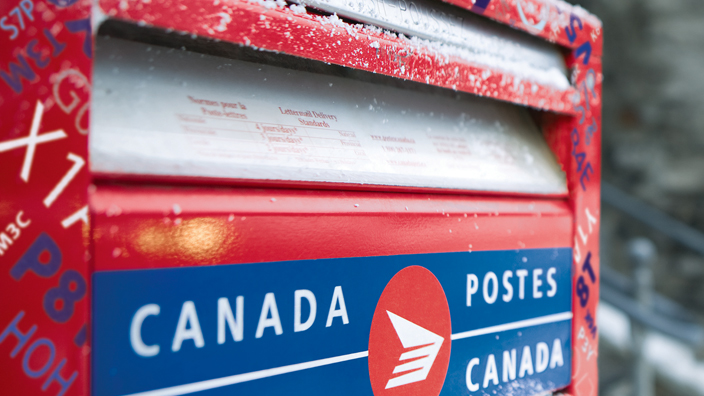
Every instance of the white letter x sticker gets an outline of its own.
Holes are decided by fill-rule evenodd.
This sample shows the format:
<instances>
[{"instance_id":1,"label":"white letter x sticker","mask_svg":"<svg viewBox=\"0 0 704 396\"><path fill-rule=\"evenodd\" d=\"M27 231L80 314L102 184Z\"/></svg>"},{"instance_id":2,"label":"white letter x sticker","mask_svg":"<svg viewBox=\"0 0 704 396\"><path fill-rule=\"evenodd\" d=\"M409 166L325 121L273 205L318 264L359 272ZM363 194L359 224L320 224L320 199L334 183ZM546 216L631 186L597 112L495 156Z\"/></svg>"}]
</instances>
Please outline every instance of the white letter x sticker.
<instances>
[{"instance_id":1,"label":"white letter x sticker","mask_svg":"<svg viewBox=\"0 0 704 396\"><path fill-rule=\"evenodd\" d=\"M26 182L28 182L30 171L36 147L39 144L68 137L62 129L38 135L38 131L40 126L44 107L40 101L37 101L30 132L29 137L15 139L0 143L0 152L7 151L24 146L27 147L20 176Z\"/></svg>"}]
</instances>

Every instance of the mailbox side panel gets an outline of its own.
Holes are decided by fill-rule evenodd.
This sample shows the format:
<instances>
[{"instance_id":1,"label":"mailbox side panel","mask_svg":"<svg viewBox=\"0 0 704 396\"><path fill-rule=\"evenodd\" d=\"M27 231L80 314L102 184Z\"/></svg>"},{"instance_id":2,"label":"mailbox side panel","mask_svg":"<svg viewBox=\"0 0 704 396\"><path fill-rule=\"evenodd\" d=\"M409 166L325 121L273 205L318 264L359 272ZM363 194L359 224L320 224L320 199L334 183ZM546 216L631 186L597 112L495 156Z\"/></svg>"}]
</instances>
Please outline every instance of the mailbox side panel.
<instances>
[{"instance_id":1,"label":"mailbox side panel","mask_svg":"<svg viewBox=\"0 0 704 396\"><path fill-rule=\"evenodd\" d=\"M596 322L596 314L599 298L599 238L600 216L601 146L601 90L603 79L601 57L593 55L591 51L592 45L600 48L602 37L583 31L573 40L578 46L567 58L568 66L572 68L573 85L579 90L574 99L574 107L577 117L546 116L543 124L546 137L567 175L570 203L574 214L573 263L573 355L573 380L568 392L574 395L596 395L598 391L597 357L598 353L598 328Z\"/></svg>"},{"instance_id":2,"label":"mailbox side panel","mask_svg":"<svg viewBox=\"0 0 704 396\"><path fill-rule=\"evenodd\" d=\"M90 352L87 322L89 307L87 186L89 182L87 167L87 135L91 71L92 39L90 24L90 1L72 0L13 0L0 2L0 165L0 268L0 299L3 303L0 313L0 393L16 395L88 395L88 364Z\"/></svg>"}]
</instances>

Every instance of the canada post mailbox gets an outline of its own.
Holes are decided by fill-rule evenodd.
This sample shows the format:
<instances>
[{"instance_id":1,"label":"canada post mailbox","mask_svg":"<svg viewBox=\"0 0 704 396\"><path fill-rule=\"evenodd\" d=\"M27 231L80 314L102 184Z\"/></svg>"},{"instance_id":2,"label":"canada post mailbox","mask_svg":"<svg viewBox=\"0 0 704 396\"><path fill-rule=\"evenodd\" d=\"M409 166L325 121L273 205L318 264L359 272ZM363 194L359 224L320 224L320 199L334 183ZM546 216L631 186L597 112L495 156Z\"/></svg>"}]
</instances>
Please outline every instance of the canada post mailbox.
<instances>
[{"instance_id":1,"label":"canada post mailbox","mask_svg":"<svg viewBox=\"0 0 704 396\"><path fill-rule=\"evenodd\" d=\"M580 8L553 0L314 0L308 1L20 0L0 4L2 59L0 66L0 187L0 262L5 271L1 281L0 352L2 393L29 395L357 395L596 395L600 147L602 38L600 21Z\"/></svg>"}]
</instances>

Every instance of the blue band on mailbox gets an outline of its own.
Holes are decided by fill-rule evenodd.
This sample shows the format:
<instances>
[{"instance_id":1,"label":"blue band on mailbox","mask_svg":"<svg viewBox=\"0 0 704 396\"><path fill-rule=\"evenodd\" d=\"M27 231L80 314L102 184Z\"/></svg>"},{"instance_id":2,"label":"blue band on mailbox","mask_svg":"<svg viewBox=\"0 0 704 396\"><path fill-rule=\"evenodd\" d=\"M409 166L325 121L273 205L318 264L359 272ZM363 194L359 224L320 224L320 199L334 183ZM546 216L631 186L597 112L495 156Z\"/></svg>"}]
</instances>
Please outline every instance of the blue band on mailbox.
<instances>
[{"instance_id":1,"label":"blue band on mailbox","mask_svg":"<svg viewBox=\"0 0 704 396\"><path fill-rule=\"evenodd\" d=\"M197 392L204 395L237 394L372 395L367 360L372 317L385 286L398 271L413 265L429 269L443 287L450 311L452 334L450 362L441 395L480 394L509 391L514 395L528 395L569 385L571 369L571 249L563 248L500 251L447 253L293 261L180 268L96 272L93 277L93 391L96 396L187 394Z\"/></svg>"}]
</instances>

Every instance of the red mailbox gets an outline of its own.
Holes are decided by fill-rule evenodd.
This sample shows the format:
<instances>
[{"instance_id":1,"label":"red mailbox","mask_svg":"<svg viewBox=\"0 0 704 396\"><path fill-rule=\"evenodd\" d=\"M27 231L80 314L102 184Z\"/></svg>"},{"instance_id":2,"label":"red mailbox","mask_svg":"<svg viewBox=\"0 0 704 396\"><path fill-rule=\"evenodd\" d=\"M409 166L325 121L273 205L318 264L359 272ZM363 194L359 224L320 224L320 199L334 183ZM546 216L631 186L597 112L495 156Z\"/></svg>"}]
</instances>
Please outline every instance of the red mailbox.
<instances>
[{"instance_id":1,"label":"red mailbox","mask_svg":"<svg viewBox=\"0 0 704 396\"><path fill-rule=\"evenodd\" d=\"M601 86L602 23L583 9L552 0L344 1L148 0L26 0L0 5L0 38L6 55L0 65L0 144L2 200L0 207L0 260L6 269L0 293L6 303L0 315L0 376L7 394L106 395L262 394L437 395L535 395L556 392L580 396L597 394L597 333Z\"/></svg>"}]
</instances>

